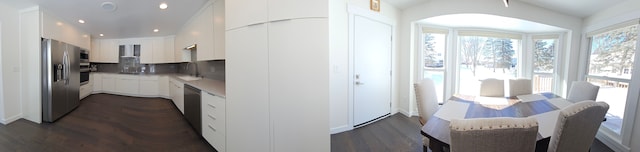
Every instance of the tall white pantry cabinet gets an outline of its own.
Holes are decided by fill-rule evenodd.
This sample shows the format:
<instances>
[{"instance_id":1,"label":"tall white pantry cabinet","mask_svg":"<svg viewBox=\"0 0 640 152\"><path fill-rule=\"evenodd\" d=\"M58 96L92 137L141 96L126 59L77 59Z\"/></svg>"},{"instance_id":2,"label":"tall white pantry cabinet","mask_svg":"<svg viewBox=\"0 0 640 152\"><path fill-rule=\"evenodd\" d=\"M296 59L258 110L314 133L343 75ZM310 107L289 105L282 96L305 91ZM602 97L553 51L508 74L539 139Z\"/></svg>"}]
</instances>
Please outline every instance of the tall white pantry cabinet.
<instances>
[{"instance_id":1,"label":"tall white pantry cabinet","mask_svg":"<svg viewBox=\"0 0 640 152\"><path fill-rule=\"evenodd\" d=\"M226 112L227 116L226 151L270 151L274 152L305 151L330 151L329 114L329 46L328 23L328 1L324 0L234 0L225 2L226 56Z\"/></svg>"}]
</instances>

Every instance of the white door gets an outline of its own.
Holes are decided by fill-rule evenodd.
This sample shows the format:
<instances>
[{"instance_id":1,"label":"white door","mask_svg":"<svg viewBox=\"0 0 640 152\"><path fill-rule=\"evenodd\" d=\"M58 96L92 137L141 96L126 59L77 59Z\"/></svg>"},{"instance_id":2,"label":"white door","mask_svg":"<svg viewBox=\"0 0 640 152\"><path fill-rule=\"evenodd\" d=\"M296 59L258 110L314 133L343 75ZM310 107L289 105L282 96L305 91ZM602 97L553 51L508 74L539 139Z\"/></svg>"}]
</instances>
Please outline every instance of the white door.
<instances>
[{"instance_id":1,"label":"white door","mask_svg":"<svg viewBox=\"0 0 640 152\"><path fill-rule=\"evenodd\" d=\"M391 85L391 43L392 29L390 25L359 16L355 16L354 25L354 59L353 63L354 71L354 88L353 86L354 98L354 126L357 127L362 124L386 115L390 113Z\"/></svg>"}]
</instances>

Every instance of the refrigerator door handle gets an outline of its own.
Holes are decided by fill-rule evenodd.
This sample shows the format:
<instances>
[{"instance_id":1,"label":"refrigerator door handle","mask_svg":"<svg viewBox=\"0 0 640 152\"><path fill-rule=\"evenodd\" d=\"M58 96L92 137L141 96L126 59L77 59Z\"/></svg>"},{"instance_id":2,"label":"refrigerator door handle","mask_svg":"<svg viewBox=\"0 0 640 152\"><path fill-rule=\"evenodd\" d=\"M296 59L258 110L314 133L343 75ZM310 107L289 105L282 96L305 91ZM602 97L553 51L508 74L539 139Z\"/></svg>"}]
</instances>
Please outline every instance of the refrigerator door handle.
<instances>
[{"instance_id":1,"label":"refrigerator door handle","mask_svg":"<svg viewBox=\"0 0 640 152\"><path fill-rule=\"evenodd\" d=\"M69 72L68 57L68 53L65 51L63 54L63 78L65 82L66 85L70 84L69 83Z\"/></svg>"}]
</instances>

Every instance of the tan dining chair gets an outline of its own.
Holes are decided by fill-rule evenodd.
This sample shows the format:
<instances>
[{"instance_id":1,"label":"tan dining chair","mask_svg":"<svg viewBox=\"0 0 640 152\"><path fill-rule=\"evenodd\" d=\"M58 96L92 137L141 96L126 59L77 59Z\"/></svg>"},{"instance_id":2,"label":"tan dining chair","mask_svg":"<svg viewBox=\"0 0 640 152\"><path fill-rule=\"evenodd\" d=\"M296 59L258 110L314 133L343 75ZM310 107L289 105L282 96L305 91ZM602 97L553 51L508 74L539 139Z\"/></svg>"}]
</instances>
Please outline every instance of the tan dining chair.
<instances>
[{"instance_id":1,"label":"tan dining chair","mask_svg":"<svg viewBox=\"0 0 640 152\"><path fill-rule=\"evenodd\" d=\"M529 79L509 79L508 82L508 88L509 96L512 97L523 95L532 94L532 81Z\"/></svg>"},{"instance_id":2,"label":"tan dining chair","mask_svg":"<svg viewBox=\"0 0 640 152\"><path fill-rule=\"evenodd\" d=\"M568 94L567 99L568 100L572 102L577 102L587 100L596 100L598 92L600 87L592 84L590 82L584 81L574 81L572 84Z\"/></svg>"},{"instance_id":3,"label":"tan dining chair","mask_svg":"<svg viewBox=\"0 0 640 152\"><path fill-rule=\"evenodd\" d=\"M482 79L480 86L480 91L479 95L481 96L492 97L504 97L504 80L492 78L487 79L483 80Z\"/></svg>"},{"instance_id":4,"label":"tan dining chair","mask_svg":"<svg viewBox=\"0 0 640 152\"><path fill-rule=\"evenodd\" d=\"M452 119L450 123L450 147L451 152L495 152L499 151L510 152L534 152L538 133L538 123L536 119L531 117L525 118L499 117L498 118L459 119Z\"/></svg>"},{"instance_id":5,"label":"tan dining chair","mask_svg":"<svg viewBox=\"0 0 640 152\"><path fill-rule=\"evenodd\" d=\"M562 109L558 117L555 129L549 143L548 152L578 152L582 151L584 152L589 151L592 143L609 107L608 103L602 102L595 102L591 100L586 100L571 105Z\"/></svg>"},{"instance_id":6,"label":"tan dining chair","mask_svg":"<svg viewBox=\"0 0 640 152\"><path fill-rule=\"evenodd\" d=\"M416 103L418 108L419 118L420 124L423 125L427 122L432 115L437 111L438 107L438 103L437 96L434 83L432 79L426 78L419 82L420 83L415 83L414 86L416 98ZM426 152L428 148L429 142L427 137L422 136L423 142L423 150Z\"/></svg>"}]
</instances>

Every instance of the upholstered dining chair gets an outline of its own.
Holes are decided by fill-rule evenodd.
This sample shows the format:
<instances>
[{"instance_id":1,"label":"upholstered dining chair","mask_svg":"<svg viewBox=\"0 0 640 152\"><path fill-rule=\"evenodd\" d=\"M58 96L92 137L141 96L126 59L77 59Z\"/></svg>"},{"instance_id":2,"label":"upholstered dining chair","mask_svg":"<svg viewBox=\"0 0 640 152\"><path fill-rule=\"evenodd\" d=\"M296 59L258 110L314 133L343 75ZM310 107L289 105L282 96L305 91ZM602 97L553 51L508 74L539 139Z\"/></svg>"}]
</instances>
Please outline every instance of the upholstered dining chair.
<instances>
[{"instance_id":1,"label":"upholstered dining chair","mask_svg":"<svg viewBox=\"0 0 640 152\"><path fill-rule=\"evenodd\" d=\"M587 100L596 100L598 92L599 92L599 86L594 85L589 82L585 81L574 81L572 84L568 94L567 99L568 100L572 102L577 102Z\"/></svg>"},{"instance_id":2,"label":"upholstered dining chair","mask_svg":"<svg viewBox=\"0 0 640 152\"><path fill-rule=\"evenodd\" d=\"M510 79L508 80L508 84L509 90L508 88L509 96L512 97L518 96L521 95L532 94L532 81L529 79Z\"/></svg>"},{"instance_id":3,"label":"upholstered dining chair","mask_svg":"<svg viewBox=\"0 0 640 152\"><path fill-rule=\"evenodd\" d=\"M589 150L597 132L608 109L609 109L609 105L604 102L595 102L590 100L586 100L571 105L562 109L559 114L555 129L549 143L548 152L577 152L581 151L585 152Z\"/></svg>"},{"instance_id":4,"label":"upholstered dining chair","mask_svg":"<svg viewBox=\"0 0 640 152\"><path fill-rule=\"evenodd\" d=\"M535 151L536 140L538 132L538 123L536 119L532 117L523 118L501 117L496 118L461 119L452 119L450 123L450 147L451 152L495 152L499 151L510 152L531 152Z\"/></svg>"},{"instance_id":5,"label":"upholstered dining chair","mask_svg":"<svg viewBox=\"0 0 640 152\"><path fill-rule=\"evenodd\" d=\"M421 125L424 125L431 116L437 111L438 107L438 103L437 96L434 83L432 79L426 78L419 82L420 83L415 83L414 86L416 98L417 108L418 106L419 120ZM422 136L423 140L423 150L426 152L428 148L429 142L427 137Z\"/></svg>"},{"instance_id":6,"label":"upholstered dining chair","mask_svg":"<svg viewBox=\"0 0 640 152\"><path fill-rule=\"evenodd\" d=\"M480 91L479 95L481 96L494 97L504 97L504 80L492 78L487 79L483 80L482 79L480 86Z\"/></svg>"}]
</instances>

